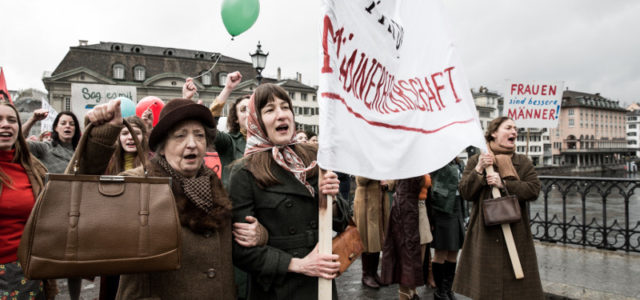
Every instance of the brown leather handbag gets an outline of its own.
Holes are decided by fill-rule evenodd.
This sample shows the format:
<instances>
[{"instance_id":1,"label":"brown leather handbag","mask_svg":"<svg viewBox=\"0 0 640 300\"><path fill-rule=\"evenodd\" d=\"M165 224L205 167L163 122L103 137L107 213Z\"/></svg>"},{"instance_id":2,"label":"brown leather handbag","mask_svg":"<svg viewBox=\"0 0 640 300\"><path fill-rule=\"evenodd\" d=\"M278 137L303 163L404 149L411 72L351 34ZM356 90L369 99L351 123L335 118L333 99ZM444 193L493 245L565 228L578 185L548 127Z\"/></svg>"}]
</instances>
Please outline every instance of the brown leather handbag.
<instances>
[{"instance_id":1,"label":"brown leather handbag","mask_svg":"<svg viewBox=\"0 0 640 300\"><path fill-rule=\"evenodd\" d=\"M521 218L521 212L519 203L516 195L510 195L505 185L506 196L490 199L485 199L482 204L485 226L491 226L503 224L508 224L518 222Z\"/></svg>"},{"instance_id":2,"label":"brown leather handbag","mask_svg":"<svg viewBox=\"0 0 640 300\"><path fill-rule=\"evenodd\" d=\"M89 134L84 134L65 174L47 174L47 182L43 193L39 196L26 225L18 251L18 256L25 274L30 279L81 277L172 270L178 269L180 265L181 228L171 186L171 178L145 176L131 176L77 175L80 153L84 152ZM139 155L143 155L139 142L133 134ZM124 122L130 132L134 132L129 124ZM85 132L92 129L90 124Z\"/></svg>"},{"instance_id":3,"label":"brown leather handbag","mask_svg":"<svg viewBox=\"0 0 640 300\"><path fill-rule=\"evenodd\" d=\"M349 219L349 224L344 231L333 238L332 245L332 253L339 255L340 268L339 271L338 276L345 272L348 268L364 251L364 247L359 233L351 217Z\"/></svg>"}]
</instances>

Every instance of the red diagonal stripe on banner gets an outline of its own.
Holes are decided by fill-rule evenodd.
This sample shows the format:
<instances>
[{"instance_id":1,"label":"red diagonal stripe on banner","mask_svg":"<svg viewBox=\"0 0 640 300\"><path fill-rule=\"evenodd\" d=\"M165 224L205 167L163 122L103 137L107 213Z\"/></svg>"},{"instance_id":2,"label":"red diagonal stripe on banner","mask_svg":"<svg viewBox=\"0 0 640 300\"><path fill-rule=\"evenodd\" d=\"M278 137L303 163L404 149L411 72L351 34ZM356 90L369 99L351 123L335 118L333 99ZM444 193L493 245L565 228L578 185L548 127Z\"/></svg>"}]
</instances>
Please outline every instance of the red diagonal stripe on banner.
<instances>
[{"instance_id":1,"label":"red diagonal stripe on banner","mask_svg":"<svg viewBox=\"0 0 640 300\"><path fill-rule=\"evenodd\" d=\"M378 122L368 120L363 116L352 109L340 95L333 93L323 92L321 96L329 99L338 100L343 103L348 111L356 117L363 120L371 125L392 129L400 130L411 131L417 132L425 134L431 134L439 131L445 128L455 124L462 124L471 122L476 119L472 118L467 120L459 121L455 121L444 125L438 128L431 130L427 130L420 128L409 127L401 125L394 125Z\"/></svg>"}]
</instances>

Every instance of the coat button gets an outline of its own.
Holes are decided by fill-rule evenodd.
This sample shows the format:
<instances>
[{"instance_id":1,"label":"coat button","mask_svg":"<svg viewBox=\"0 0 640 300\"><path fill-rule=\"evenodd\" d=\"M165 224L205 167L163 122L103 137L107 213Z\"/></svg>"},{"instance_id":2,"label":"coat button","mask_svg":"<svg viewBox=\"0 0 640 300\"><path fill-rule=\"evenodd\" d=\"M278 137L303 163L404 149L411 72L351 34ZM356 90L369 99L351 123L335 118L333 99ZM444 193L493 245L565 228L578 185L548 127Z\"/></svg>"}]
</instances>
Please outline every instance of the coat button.
<instances>
[{"instance_id":1,"label":"coat button","mask_svg":"<svg viewBox=\"0 0 640 300\"><path fill-rule=\"evenodd\" d=\"M206 273L207 273L207 277L210 278L214 278L216 276L216 272L214 268L210 268Z\"/></svg>"},{"instance_id":2,"label":"coat button","mask_svg":"<svg viewBox=\"0 0 640 300\"><path fill-rule=\"evenodd\" d=\"M206 230L203 234L205 238L210 238L212 236L212 232L207 230L207 232Z\"/></svg>"},{"instance_id":3,"label":"coat button","mask_svg":"<svg viewBox=\"0 0 640 300\"><path fill-rule=\"evenodd\" d=\"M286 201L285 205L288 209L289 208L293 207L293 203L290 201Z\"/></svg>"},{"instance_id":4,"label":"coat button","mask_svg":"<svg viewBox=\"0 0 640 300\"><path fill-rule=\"evenodd\" d=\"M296 232L296 228L292 227L289 228L289 233L293 235L294 234L296 234L297 230Z\"/></svg>"}]
</instances>

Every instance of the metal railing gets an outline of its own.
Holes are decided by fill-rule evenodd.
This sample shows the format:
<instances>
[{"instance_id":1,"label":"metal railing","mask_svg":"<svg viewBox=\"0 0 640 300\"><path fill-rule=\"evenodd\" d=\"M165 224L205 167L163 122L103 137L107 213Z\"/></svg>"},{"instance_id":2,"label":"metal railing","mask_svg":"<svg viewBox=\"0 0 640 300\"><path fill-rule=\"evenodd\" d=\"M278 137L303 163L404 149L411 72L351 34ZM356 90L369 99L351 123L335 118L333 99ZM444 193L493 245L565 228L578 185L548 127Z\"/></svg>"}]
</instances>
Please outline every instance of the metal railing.
<instances>
[{"instance_id":1,"label":"metal railing","mask_svg":"<svg viewBox=\"0 0 640 300\"><path fill-rule=\"evenodd\" d=\"M640 180L635 179L588 177L548 176L539 176L542 183L542 190L537 201L528 204L531 228L534 238L544 241L595 247L610 250L623 250L627 252L640 252L640 195L635 195L636 189L640 187Z\"/></svg>"}]
</instances>

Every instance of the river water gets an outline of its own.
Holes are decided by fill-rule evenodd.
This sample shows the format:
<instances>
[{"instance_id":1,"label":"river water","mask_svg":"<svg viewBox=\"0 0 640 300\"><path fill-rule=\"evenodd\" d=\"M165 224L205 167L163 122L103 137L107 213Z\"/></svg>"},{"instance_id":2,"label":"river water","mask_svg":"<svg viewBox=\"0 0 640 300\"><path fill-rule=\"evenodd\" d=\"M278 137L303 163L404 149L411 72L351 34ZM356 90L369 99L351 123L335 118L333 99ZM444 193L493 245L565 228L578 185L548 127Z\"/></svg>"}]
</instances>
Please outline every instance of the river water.
<instances>
[{"instance_id":1,"label":"river water","mask_svg":"<svg viewBox=\"0 0 640 300\"><path fill-rule=\"evenodd\" d=\"M601 192L607 189L605 184L597 184L603 190L599 191L595 186L586 195L585 203L586 211L586 224L593 222L602 225L604 217L605 206L606 212L607 226L611 226L616 221L621 228L625 228L625 204L624 197L620 194L620 190L627 194L633 189L633 194L629 198L629 227L632 229L640 224L640 174L636 173L629 173L622 171L607 171L609 172L572 174L571 176L582 177L627 178L638 179L636 182L627 184L620 184L611 188L609 193L604 201ZM573 188L569 188L566 198L566 222L570 222L574 215L577 222L583 224L583 214L582 196L574 186ZM559 222L563 222L563 207L562 190L566 191L566 187L559 188L555 185L552 190L548 192L548 219L551 220L556 215ZM537 212L544 221L544 192L541 192L538 200L530 203L530 211L533 219Z\"/></svg>"}]
</instances>

